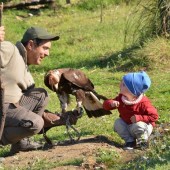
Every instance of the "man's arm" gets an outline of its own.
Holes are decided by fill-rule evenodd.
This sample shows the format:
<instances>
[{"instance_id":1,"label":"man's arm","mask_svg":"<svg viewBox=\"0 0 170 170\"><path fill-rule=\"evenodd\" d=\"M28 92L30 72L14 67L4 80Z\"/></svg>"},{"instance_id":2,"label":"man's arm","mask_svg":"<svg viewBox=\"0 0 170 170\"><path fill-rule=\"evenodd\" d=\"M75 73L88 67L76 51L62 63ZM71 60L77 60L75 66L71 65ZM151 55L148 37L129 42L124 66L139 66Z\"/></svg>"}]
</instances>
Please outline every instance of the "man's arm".
<instances>
[{"instance_id":1,"label":"man's arm","mask_svg":"<svg viewBox=\"0 0 170 170\"><path fill-rule=\"evenodd\" d=\"M0 42L4 41L5 35L5 30L4 26L0 26Z\"/></svg>"},{"instance_id":2,"label":"man's arm","mask_svg":"<svg viewBox=\"0 0 170 170\"><path fill-rule=\"evenodd\" d=\"M4 100L3 102L4 96L4 90L2 86L2 82L0 80L0 139L1 139L4 127L5 121L5 117L6 117L4 109Z\"/></svg>"},{"instance_id":3,"label":"man's arm","mask_svg":"<svg viewBox=\"0 0 170 170\"><path fill-rule=\"evenodd\" d=\"M2 80L1 67L2 64L1 59L2 55L1 57L1 43L4 39L4 35L5 35L4 31L4 27L1 26L2 20L2 13L3 9L3 5L4 4L0 5L0 139L1 139L4 127L5 122L5 118L6 116L4 110L4 89L2 84Z\"/></svg>"}]
</instances>

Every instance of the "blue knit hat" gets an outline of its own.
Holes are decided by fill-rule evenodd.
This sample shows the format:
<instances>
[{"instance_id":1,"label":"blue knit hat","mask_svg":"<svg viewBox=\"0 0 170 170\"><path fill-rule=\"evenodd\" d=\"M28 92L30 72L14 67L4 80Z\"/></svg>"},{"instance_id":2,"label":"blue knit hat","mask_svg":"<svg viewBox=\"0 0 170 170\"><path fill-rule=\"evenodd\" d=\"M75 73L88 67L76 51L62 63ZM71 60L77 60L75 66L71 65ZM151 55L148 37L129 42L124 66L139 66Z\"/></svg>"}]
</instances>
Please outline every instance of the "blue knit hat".
<instances>
[{"instance_id":1,"label":"blue knit hat","mask_svg":"<svg viewBox=\"0 0 170 170\"><path fill-rule=\"evenodd\" d=\"M126 86L129 90L130 92L136 96L138 96L148 90L151 84L151 81L149 77L146 72L142 71L141 72L137 72L131 73L126 74L123 78L123 80Z\"/></svg>"}]
</instances>

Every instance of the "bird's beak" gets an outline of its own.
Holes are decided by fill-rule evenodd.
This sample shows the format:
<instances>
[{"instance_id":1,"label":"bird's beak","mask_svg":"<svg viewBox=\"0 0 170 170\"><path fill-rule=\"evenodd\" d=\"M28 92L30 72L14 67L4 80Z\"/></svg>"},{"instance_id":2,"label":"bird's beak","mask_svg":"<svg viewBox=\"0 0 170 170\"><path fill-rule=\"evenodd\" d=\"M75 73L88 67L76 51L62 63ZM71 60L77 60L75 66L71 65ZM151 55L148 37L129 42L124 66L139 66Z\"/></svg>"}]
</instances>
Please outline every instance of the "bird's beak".
<instances>
[{"instance_id":1,"label":"bird's beak","mask_svg":"<svg viewBox=\"0 0 170 170\"><path fill-rule=\"evenodd\" d=\"M54 85L56 92L58 89L58 83Z\"/></svg>"}]
</instances>

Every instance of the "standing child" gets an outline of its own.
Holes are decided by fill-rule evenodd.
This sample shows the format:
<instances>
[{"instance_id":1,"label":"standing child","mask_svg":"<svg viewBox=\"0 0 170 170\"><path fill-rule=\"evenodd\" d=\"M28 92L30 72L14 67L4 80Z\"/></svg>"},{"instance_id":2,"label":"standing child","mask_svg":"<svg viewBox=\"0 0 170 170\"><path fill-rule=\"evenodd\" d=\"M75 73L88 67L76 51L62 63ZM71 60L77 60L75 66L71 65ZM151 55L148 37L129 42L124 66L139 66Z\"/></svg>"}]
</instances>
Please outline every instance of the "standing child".
<instances>
[{"instance_id":1,"label":"standing child","mask_svg":"<svg viewBox=\"0 0 170 170\"><path fill-rule=\"evenodd\" d=\"M149 88L151 84L151 81L149 77L146 72L142 71L140 72L129 73L124 76L120 84L120 92L118 96L113 99L104 100L103 107L106 110L112 110L117 108L119 112L119 118L115 120L114 127L114 131L118 133L118 134L125 142L124 150L128 150L133 149L136 147L148 148L148 139L151 134L156 121L158 120L158 114L156 108L152 105L150 101L144 94Z\"/></svg>"}]
</instances>

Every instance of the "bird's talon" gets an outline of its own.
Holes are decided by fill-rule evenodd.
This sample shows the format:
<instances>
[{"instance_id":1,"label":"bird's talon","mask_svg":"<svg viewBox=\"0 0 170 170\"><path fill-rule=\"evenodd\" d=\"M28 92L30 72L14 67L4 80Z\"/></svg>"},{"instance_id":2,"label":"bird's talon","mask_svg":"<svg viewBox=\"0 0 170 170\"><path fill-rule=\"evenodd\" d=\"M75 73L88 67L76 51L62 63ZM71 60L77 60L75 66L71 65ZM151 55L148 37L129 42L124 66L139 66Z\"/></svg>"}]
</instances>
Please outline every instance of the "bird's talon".
<instances>
[{"instance_id":1,"label":"bird's talon","mask_svg":"<svg viewBox=\"0 0 170 170\"><path fill-rule=\"evenodd\" d=\"M83 108L81 107L80 107L76 110L78 111L78 115L77 118L81 118L84 112Z\"/></svg>"}]
</instances>

